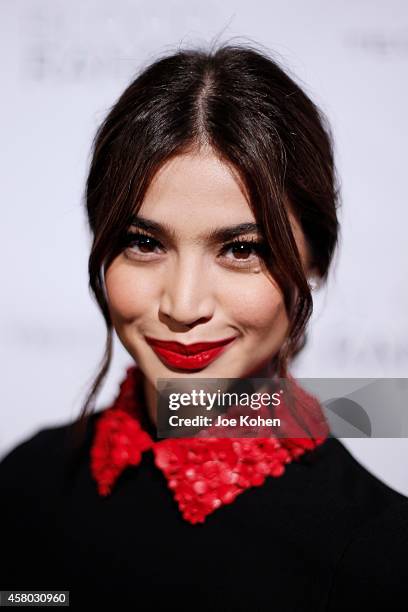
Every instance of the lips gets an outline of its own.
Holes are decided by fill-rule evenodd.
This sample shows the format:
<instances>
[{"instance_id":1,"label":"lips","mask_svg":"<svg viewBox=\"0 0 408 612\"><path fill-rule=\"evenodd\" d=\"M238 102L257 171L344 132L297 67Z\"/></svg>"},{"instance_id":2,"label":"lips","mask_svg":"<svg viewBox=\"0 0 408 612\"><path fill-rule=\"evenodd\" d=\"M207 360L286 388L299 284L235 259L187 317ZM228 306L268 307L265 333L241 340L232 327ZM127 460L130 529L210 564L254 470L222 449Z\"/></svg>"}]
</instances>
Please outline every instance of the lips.
<instances>
[{"instance_id":1,"label":"lips","mask_svg":"<svg viewBox=\"0 0 408 612\"><path fill-rule=\"evenodd\" d=\"M233 342L236 338L236 336L213 342L200 342L187 345L174 341L167 341L159 340L149 337L145 337L147 341L165 365L187 370L201 369L210 363L224 351L226 346Z\"/></svg>"},{"instance_id":2,"label":"lips","mask_svg":"<svg viewBox=\"0 0 408 612\"><path fill-rule=\"evenodd\" d=\"M159 340L146 336L146 339L151 346L161 348L184 355L194 355L203 351L207 351L214 348L225 345L236 338L232 337L212 342L200 342L186 345L175 341L167 341Z\"/></svg>"}]
</instances>

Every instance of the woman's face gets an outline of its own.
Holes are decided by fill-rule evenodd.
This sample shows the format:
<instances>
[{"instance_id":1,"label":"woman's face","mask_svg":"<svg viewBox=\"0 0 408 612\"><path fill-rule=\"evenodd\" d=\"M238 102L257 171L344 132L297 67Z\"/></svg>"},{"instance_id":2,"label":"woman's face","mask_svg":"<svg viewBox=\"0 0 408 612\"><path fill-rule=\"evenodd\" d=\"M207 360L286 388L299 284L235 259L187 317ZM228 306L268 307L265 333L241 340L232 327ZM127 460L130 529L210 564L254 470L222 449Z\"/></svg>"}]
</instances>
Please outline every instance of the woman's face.
<instances>
[{"instance_id":1,"label":"woman's face","mask_svg":"<svg viewBox=\"0 0 408 612\"><path fill-rule=\"evenodd\" d=\"M243 224L255 223L255 218L230 169L211 153L181 155L167 163L155 176L135 220L143 218L162 227L162 232L142 229L136 225L129 230L135 234L141 232L151 240L134 236L132 241L112 262L105 274L105 282L112 321L119 338L152 385L156 386L156 379L193 376L199 378L238 378L263 368L275 355L284 341L289 324L281 292L276 282L268 276L268 272L253 244L238 247L209 233ZM203 363L171 360L173 354L156 352L146 337L164 341L175 341L186 344L235 338L214 359ZM307 254L304 236L292 215L292 225L305 268ZM262 236L255 229L244 231L233 240L261 242Z\"/></svg>"}]
</instances>

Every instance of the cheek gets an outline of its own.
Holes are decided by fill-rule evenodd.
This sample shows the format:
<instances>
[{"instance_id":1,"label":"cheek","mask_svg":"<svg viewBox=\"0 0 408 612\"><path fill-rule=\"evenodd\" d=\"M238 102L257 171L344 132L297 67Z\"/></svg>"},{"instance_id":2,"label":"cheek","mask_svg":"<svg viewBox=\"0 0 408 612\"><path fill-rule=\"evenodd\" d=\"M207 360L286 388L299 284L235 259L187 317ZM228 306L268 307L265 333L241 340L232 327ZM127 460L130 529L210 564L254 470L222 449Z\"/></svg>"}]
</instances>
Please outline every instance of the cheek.
<instances>
[{"instance_id":1,"label":"cheek","mask_svg":"<svg viewBox=\"0 0 408 612\"><path fill-rule=\"evenodd\" d=\"M248 283L246 289L244 283L237 285L229 295L229 312L244 329L262 334L276 332L278 327L286 330L288 323L287 315L282 294L278 286L268 279L266 276L262 275L255 283Z\"/></svg>"},{"instance_id":2,"label":"cheek","mask_svg":"<svg viewBox=\"0 0 408 612\"><path fill-rule=\"evenodd\" d=\"M112 320L122 323L132 322L144 313L148 305L152 303L154 290L154 283L151 282L151 277L147 278L141 270L136 273L131 267L121 264L121 262L113 262L105 274L105 283Z\"/></svg>"},{"instance_id":3,"label":"cheek","mask_svg":"<svg viewBox=\"0 0 408 612\"><path fill-rule=\"evenodd\" d=\"M226 291L218 292L218 301L222 303L225 316L237 323L243 331L254 333L263 338L268 335L286 331L288 321L282 294L278 286L263 274L251 278L251 282L239 276L232 282L230 276L227 283L225 278L219 279L220 285L224 287ZM157 290L161 283L152 282L152 275L140 268L136 271L119 257L109 267L105 275L105 283L111 317L115 327L119 328L144 316L158 298Z\"/></svg>"}]
</instances>

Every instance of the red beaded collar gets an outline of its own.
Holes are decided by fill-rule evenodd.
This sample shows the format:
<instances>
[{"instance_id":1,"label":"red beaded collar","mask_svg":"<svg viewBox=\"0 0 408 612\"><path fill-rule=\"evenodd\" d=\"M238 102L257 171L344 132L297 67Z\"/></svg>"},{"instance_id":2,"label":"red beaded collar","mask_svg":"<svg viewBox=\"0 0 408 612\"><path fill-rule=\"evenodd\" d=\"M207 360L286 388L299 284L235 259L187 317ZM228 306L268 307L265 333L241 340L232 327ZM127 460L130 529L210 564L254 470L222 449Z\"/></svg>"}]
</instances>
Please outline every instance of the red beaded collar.
<instances>
[{"instance_id":1,"label":"red beaded collar","mask_svg":"<svg viewBox=\"0 0 408 612\"><path fill-rule=\"evenodd\" d=\"M224 504L230 503L241 493L250 487L262 485L267 476L280 477L285 470L285 465L322 443L327 437L329 430L317 399L307 393L291 378L295 392L295 398L302 401L295 403L313 436L306 437L277 438L272 436L248 438L226 437L168 438L155 441L149 433L146 424L143 383L143 374L138 365L127 367L126 376L120 385L120 391L113 404L98 415L91 452L91 473L97 484L98 493L102 496L109 495L115 482L126 466L137 466L141 460L141 453L149 449L153 451L155 465L162 470L184 519L193 524L203 522L206 516ZM290 422L293 432L296 424L282 401L278 408L286 423ZM298 428L300 434L306 431Z\"/></svg>"}]
</instances>

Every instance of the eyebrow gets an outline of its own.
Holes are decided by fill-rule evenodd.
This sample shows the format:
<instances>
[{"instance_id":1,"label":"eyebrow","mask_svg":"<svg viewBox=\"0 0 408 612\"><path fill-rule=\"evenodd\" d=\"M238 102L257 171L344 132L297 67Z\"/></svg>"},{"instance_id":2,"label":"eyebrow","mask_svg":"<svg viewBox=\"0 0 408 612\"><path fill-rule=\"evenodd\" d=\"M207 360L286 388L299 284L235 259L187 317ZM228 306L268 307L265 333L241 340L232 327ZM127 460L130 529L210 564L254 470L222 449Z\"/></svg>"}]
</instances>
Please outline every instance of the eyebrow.
<instances>
[{"instance_id":1,"label":"eyebrow","mask_svg":"<svg viewBox=\"0 0 408 612\"><path fill-rule=\"evenodd\" d=\"M261 233L261 228L259 224L251 222L244 222L237 225L214 228L207 232L204 232L198 235L197 240L206 241L214 244L228 241L240 235L251 233ZM142 229L146 231L151 231L164 238L169 239L175 242L177 238L177 233L169 226L165 223L160 223L138 215L133 215L131 218L130 226L136 228Z\"/></svg>"}]
</instances>

